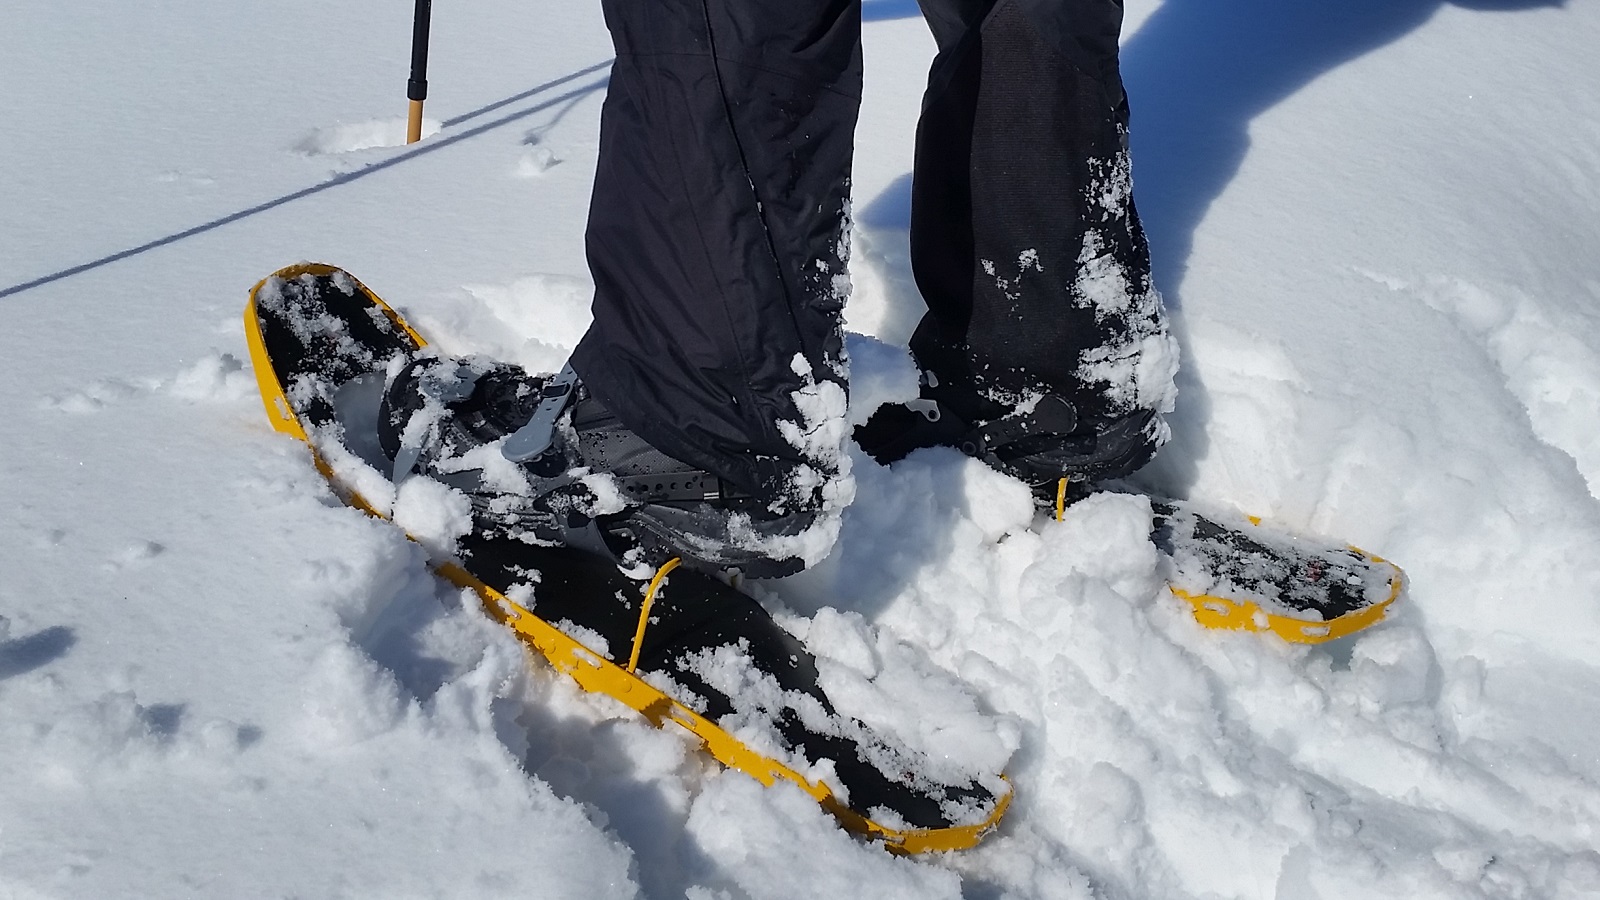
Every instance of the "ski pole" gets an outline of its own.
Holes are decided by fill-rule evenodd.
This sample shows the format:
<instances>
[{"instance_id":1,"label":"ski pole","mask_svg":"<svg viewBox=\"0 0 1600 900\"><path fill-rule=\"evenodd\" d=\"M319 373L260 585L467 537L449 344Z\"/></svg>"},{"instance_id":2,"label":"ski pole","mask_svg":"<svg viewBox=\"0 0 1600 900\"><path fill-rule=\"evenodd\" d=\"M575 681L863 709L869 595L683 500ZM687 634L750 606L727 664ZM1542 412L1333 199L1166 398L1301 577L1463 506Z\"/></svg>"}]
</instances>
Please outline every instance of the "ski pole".
<instances>
[{"instance_id":1,"label":"ski pole","mask_svg":"<svg viewBox=\"0 0 1600 900\"><path fill-rule=\"evenodd\" d=\"M416 0L410 77L407 92L409 107L407 144L421 140L423 104L427 94L426 73L431 12L431 0Z\"/></svg>"}]
</instances>

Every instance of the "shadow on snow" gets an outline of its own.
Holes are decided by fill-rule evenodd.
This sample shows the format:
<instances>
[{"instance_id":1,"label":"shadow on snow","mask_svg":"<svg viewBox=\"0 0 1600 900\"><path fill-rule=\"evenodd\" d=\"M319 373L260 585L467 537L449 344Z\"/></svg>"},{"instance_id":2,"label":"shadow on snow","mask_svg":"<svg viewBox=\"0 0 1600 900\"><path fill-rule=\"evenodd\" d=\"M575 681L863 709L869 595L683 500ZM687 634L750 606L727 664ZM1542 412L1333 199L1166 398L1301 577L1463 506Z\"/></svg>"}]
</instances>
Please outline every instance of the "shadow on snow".
<instances>
[{"instance_id":1,"label":"shadow on snow","mask_svg":"<svg viewBox=\"0 0 1600 900\"><path fill-rule=\"evenodd\" d=\"M610 78L603 76L589 83L458 133L432 137L414 147L350 172L338 174L319 183L160 238L0 290L1 299L112 264L180 241L206 233L285 205L361 179L549 109L573 104L605 88ZM522 100L528 99L602 70L612 63L606 60L443 122L445 128L461 124Z\"/></svg>"},{"instance_id":2,"label":"shadow on snow","mask_svg":"<svg viewBox=\"0 0 1600 900\"><path fill-rule=\"evenodd\" d=\"M1168 0L1123 44L1122 69L1133 111L1132 142L1138 204L1152 244L1157 283L1169 292L1180 288L1195 230L1210 205L1237 173L1249 147L1248 126L1258 116L1334 68L1396 41L1427 22L1446 3L1432 0ZM1452 0L1454 5L1477 10L1513 11L1562 5L1563 0Z\"/></svg>"},{"instance_id":3,"label":"shadow on snow","mask_svg":"<svg viewBox=\"0 0 1600 900\"><path fill-rule=\"evenodd\" d=\"M78 641L77 636L72 629L62 626L53 626L19 639L0 641L0 681L24 674L49 664L66 655Z\"/></svg>"}]
</instances>

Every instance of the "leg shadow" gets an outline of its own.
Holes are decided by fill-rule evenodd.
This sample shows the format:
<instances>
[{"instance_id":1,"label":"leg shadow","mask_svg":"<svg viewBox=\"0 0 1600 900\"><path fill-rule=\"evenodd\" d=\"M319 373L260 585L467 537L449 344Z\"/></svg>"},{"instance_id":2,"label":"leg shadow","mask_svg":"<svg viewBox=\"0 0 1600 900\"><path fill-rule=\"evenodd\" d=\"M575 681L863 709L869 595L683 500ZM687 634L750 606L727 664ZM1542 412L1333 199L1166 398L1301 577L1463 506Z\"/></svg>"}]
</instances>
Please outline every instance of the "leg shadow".
<instances>
[{"instance_id":1,"label":"leg shadow","mask_svg":"<svg viewBox=\"0 0 1600 900\"><path fill-rule=\"evenodd\" d=\"M1157 284L1176 298L1185 273L1195 230L1208 209L1237 172L1249 148L1248 127L1255 118L1328 71L1397 40L1422 25L1444 5L1440 0L1167 0L1122 47L1121 64L1133 114L1132 136L1136 199L1153 248ZM1513 11L1563 5L1563 0L1458 0L1456 5L1475 10Z\"/></svg>"}]
</instances>

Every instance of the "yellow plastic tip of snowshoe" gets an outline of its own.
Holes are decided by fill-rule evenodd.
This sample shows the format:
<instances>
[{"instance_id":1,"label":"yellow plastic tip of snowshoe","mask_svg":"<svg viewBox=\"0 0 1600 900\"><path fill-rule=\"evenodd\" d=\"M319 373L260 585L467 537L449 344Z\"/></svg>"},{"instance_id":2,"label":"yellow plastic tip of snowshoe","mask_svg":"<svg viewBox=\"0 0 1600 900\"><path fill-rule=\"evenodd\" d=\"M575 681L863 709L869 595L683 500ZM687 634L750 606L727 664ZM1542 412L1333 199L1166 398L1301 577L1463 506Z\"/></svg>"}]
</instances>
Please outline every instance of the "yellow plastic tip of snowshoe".
<instances>
[{"instance_id":1,"label":"yellow plastic tip of snowshoe","mask_svg":"<svg viewBox=\"0 0 1600 900\"><path fill-rule=\"evenodd\" d=\"M270 362L261 333L256 306L256 291L252 290L244 315L244 320L247 345L260 396L265 408L269 421L275 430L304 441L309 439L289 405L282 386Z\"/></svg>"},{"instance_id":2,"label":"yellow plastic tip of snowshoe","mask_svg":"<svg viewBox=\"0 0 1600 900\"><path fill-rule=\"evenodd\" d=\"M994 830L1007 811L1015 793L1008 778L1000 777L1006 782L1007 792L998 797L994 809L984 822L972 825L930 830L897 831L885 828L869 820L863 820L866 827L851 830L881 838L887 849L896 854L909 855L966 850L975 846ZM835 817L840 817L839 811L834 811ZM851 826L844 821L847 830Z\"/></svg>"},{"instance_id":3,"label":"yellow plastic tip of snowshoe","mask_svg":"<svg viewBox=\"0 0 1600 900\"><path fill-rule=\"evenodd\" d=\"M754 751L717 725L551 625L497 591L454 562L434 562L435 572L457 587L473 590L487 615L509 628L528 649L538 654L588 692L604 694L625 703L659 727L670 721L693 733L712 757L770 787L779 779L793 783L810 795L849 831L883 842L892 853L910 854L971 849L999 824L1015 793L1009 786L985 821L972 825L935 829L893 829L870 819L847 807L825 783L811 781L788 766ZM358 493L343 486L313 445L289 404L266 351L254 302L267 278L252 288L244 315L250 354L264 405L274 428L307 443L314 465L346 503L375 518L391 521ZM277 270L271 277L292 278L305 274L328 275L341 269L321 264L303 263ZM357 287L422 346L426 342L392 309L352 276ZM670 570L664 567L657 575L652 591Z\"/></svg>"},{"instance_id":4,"label":"yellow plastic tip of snowshoe","mask_svg":"<svg viewBox=\"0 0 1600 900\"><path fill-rule=\"evenodd\" d=\"M362 295L383 311L386 316L414 340L419 348L427 343L398 313L356 278L338 267L320 263L303 262L281 268L259 281L251 288L244 313L246 340L259 391L273 429L304 441L308 436L288 404L284 390L270 362L261 333L257 302L261 290L273 277L288 281L303 275L327 276L342 272ZM331 476L331 472L323 471L324 476ZM319 458L319 469L323 466Z\"/></svg>"},{"instance_id":5,"label":"yellow plastic tip of snowshoe","mask_svg":"<svg viewBox=\"0 0 1600 900\"><path fill-rule=\"evenodd\" d=\"M1169 585L1170 592L1192 604L1196 620L1207 629L1272 632L1288 642L1314 644L1335 640L1354 634L1384 619L1389 608L1398 598L1404 587L1404 574L1399 566L1351 545L1350 549L1372 562L1386 566L1392 570L1389 596L1382 601L1331 620L1316 622L1268 613L1254 602L1234 600L1207 594L1194 594Z\"/></svg>"}]
</instances>

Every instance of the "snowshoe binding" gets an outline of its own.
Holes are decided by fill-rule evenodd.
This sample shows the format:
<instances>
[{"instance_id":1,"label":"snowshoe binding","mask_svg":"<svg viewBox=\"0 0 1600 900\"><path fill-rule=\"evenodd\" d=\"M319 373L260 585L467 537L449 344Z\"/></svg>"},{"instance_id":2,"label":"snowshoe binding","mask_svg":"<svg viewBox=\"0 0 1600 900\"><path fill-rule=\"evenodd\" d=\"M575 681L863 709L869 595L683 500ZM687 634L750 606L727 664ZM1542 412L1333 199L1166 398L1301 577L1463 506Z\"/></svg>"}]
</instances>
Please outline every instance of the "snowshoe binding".
<instances>
[{"instance_id":1,"label":"snowshoe binding","mask_svg":"<svg viewBox=\"0 0 1600 900\"><path fill-rule=\"evenodd\" d=\"M860 447L882 465L891 463L922 447L950 446L1026 483L1053 500L1057 483L1065 478L1080 484L1128 475L1148 462L1162 442L1164 427L1154 411L1141 410L1119 416L1098 419L1082 416L1072 402L1057 394L1045 393L1012 410L991 410L987 417L973 411L973 404L952 403L950 392L924 388L922 398L905 404L886 404L854 433Z\"/></svg>"},{"instance_id":2,"label":"snowshoe binding","mask_svg":"<svg viewBox=\"0 0 1600 900\"><path fill-rule=\"evenodd\" d=\"M803 509L775 513L760 501L710 472L696 469L659 451L628 428L588 392L570 366L553 376L536 376L514 366L480 360L416 356L402 366L388 384L378 418L379 439L397 482L413 472L426 474L468 494L480 521L489 527L529 532L539 540L582 549L628 562L657 566L673 557L707 570L737 569L749 577L780 577L801 570L803 562L773 550L774 543L803 531L815 521L816 511Z\"/></svg>"}]
</instances>

